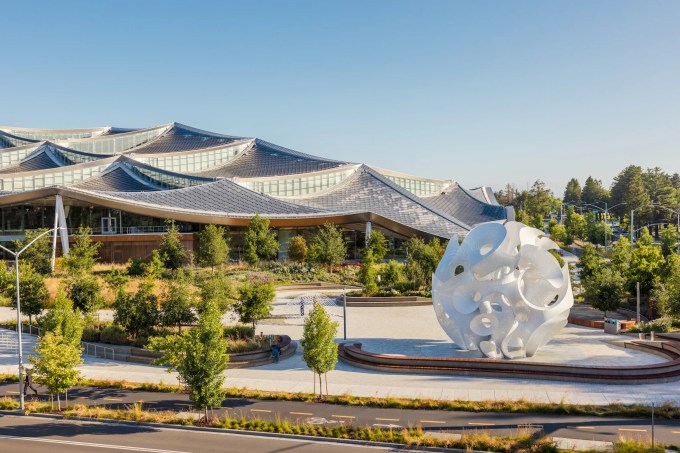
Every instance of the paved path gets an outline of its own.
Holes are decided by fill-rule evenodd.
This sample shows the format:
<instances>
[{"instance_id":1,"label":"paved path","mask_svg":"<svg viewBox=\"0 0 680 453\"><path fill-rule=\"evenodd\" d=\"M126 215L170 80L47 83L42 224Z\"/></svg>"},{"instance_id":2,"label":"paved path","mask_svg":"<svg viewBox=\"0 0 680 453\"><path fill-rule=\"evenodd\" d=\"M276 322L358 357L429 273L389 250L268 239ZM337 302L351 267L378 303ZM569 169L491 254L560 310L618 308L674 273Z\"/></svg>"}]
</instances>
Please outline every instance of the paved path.
<instances>
[{"instance_id":1,"label":"paved path","mask_svg":"<svg viewBox=\"0 0 680 453\"><path fill-rule=\"evenodd\" d=\"M535 414L481 413L458 411L417 410L363 407L301 402L251 400L230 398L225 400L215 414L221 417L225 414L235 418L257 418L267 420L288 420L292 423L310 423L330 426L341 424L387 428L397 428L421 425L425 431L462 434L471 430L489 432L494 435L513 435L522 430L541 431L547 436L584 440L593 440L615 442L621 437L644 438L651 436L651 419L642 418L601 417ZM142 402L143 407L152 410L190 411L192 407L187 395L179 393L165 393L79 387L69 392L70 403L107 406L113 408L126 407L136 402ZM680 420L657 420L654 434L658 441L677 444L680 440ZM0 384L0 396L17 397L18 384L13 383ZM44 389L39 387L41 394L36 397L31 394L28 399L48 400Z\"/></svg>"}]
</instances>

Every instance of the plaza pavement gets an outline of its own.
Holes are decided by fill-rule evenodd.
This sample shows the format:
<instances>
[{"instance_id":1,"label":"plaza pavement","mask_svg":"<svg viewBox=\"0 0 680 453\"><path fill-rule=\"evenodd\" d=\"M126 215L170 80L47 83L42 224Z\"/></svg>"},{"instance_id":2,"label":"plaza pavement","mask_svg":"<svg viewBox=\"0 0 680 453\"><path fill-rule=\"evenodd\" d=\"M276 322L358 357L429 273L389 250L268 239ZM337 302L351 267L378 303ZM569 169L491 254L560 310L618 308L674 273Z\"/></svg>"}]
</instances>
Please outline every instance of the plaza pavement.
<instances>
[{"instance_id":1,"label":"plaza pavement","mask_svg":"<svg viewBox=\"0 0 680 453\"><path fill-rule=\"evenodd\" d=\"M328 373L329 392L333 394L349 394L359 396L422 398L453 400L526 400L555 403L559 402L604 405L611 403L680 403L680 383L633 385L611 385L533 380L384 373L358 369L340 362L334 371ZM365 349L383 353L410 354L420 351L421 355L455 354L455 348L438 325L431 306L415 307L347 307L347 327L348 341L363 342ZM624 349L615 344L621 338L590 329L569 325L532 360L571 363L611 365L615 362L628 365L659 362L660 358L642 352ZM306 368L299 348L294 356L277 364L245 369L230 369L226 371L226 385L230 387L298 392L313 392L313 374ZM160 367L112 361L86 356L81 369L84 376L97 379L123 379L136 382L157 382L174 383L176 378ZM302 319L294 313L300 292L278 293L273 318L259 325L257 330L269 334L286 334L298 340L302 332ZM0 373L16 373L16 355L14 351L0 350ZM339 324L338 335L342 339L342 308L334 307L329 310ZM25 351L30 351L35 339L25 336ZM0 320L8 314L0 310Z\"/></svg>"}]
</instances>

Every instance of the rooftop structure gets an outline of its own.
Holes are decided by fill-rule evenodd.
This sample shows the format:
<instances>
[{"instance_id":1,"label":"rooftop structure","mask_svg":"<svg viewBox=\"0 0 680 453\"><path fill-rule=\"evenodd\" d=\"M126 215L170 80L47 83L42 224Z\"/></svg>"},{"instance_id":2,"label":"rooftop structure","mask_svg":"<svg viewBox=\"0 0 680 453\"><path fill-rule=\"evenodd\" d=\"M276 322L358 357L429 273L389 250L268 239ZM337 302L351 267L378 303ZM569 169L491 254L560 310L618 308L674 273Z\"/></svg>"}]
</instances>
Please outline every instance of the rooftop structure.
<instances>
[{"instance_id":1,"label":"rooftop structure","mask_svg":"<svg viewBox=\"0 0 680 453\"><path fill-rule=\"evenodd\" d=\"M394 242L414 236L448 239L455 234L464 236L475 224L512 217L512 213L498 204L489 188L483 187L467 190L454 181L419 177L356 163L320 157L292 150L260 139L213 133L176 123L143 129L107 127L75 129L40 129L0 126L0 205L2 209L1 242L12 239L27 229L50 227L56 196L63 200L68 228L89 226L96 234L110 236L129 234L157 233L163 229L165 219L175 219L186 232L198 231L203 224L214 223L242 229L256 213L268 217L278 230L282 247L293 233L329 222L342 226L356 250L372 229L380 229ZM116 239L106 238L114 250Z\"/></svg>"}]
</instances>

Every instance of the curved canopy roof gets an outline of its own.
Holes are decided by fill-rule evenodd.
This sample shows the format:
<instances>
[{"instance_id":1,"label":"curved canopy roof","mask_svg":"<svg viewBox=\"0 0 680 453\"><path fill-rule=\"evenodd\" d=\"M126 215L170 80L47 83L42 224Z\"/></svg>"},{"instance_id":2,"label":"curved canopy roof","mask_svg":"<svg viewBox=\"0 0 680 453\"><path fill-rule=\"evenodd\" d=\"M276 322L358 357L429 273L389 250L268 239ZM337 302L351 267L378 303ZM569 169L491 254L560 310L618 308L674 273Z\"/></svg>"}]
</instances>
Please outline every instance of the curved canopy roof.
<instances>
[{"instance_id":1,"label":"curved canopy roof","mask_svg":"<svg viewBox=\"0 0 680 453\"><path fill-rule=\"evenodd\" d=\"M485 222L498 220L505 218L505 208L501 206L487 203L482 201L456 183L455 183L442 193L427 197L422 197L423 201L439 211L456 218L464 218L473 225Z\"/></svg>"}]
</instances>

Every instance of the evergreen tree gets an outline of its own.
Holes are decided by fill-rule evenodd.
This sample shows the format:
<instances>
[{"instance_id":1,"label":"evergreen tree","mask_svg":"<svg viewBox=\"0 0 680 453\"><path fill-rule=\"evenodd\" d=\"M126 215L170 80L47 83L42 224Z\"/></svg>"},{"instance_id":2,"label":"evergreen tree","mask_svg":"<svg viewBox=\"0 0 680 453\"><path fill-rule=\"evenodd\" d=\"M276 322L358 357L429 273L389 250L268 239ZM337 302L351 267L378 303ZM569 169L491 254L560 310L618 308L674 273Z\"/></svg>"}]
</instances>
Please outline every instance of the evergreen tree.
<instances>
[{"instance_id":1,"label":"evergreen tree","mask_svg":"<svg viewBox=\"0 0 680 453\"><path fill-rule=\"evenodd\" d=\"M275 258L279 249L279 245L276 238L276 234L270 227L270 222L268 218L263 218L257 214L250 220L250 224L244 234L245 260L252 265L256 265L263 259L267 260Z\"/></svg>"},{"instance_id":2,"label":"evergreen tree","mask_svg":"<svg viewBox=\"0 0 680 453\"><path fill-rule=\"evenodd\" d=\"M303 359L307 365L314 374L315 392L316 390L316 377L318 374L319 380L319 397L322 397L322 382L321 377L334 368L338 358L338 346L335 342L335 338L337 333L338 323L331 321L330 317L326 312L321 304L315 302L314 307L305 321L302 339L300 343L303 348ZM326 380L326 394L328 394L327 379Z\"/></svg>"},{"instance_id":3,"label":"evergreen tree","mask_svg":"<svg viewBox=\"0 0 680 453\"><path fill-rule=\"evenodd\" d=\"M662 254L665 258L672 254L676 253L677 247L677 243L679 239L678 234L673 227L669 227L664 230L661 236L661 240Z\"/></svg>"},{"instance_id":4,"label":"evergreen tree","mask_svg":"<svg viewBox=\"0 0 680 453\"><path fill-rule=\"evenodd\" d=\"M370 249L372 253L373 258L375 262L379 262L383 260L389 251L389 245L388 241L385 237L382 232L378 231L372 231L370 236L366 244L366 249Z\"/></svg>"},{"instance_id":5,"label":"evergreen tree","mask_svg":"<svg viewBox=\"0 0 680 453\"><path fill-rule=\"evenodd\" d=\"M30 263L34 271L44 275L51 274L51 236L47 234L37 240L20 255L20 259L25 263ZM13 240L14 250L18 251L29 244L46 231L46 229L41 229L37 230L25 230L25 240Z\"/></svg>"},{"instance_id":6,"label":"evergreen tree","mask_svg":"<svg viewBox=\"0 0 680 453\"><path fill-rule=\"evenodd\" d=\"M187 258L187 253L181 242L181 234L174 221L173 220L168 221L169 228L166 234L162 238L159 244L158 249L159 254L165 268L174 270L179 268L183 265Z\"/></svg>"},{"instance_id":7,"label":"evergreen tree","mask_svg":"<svg viewBox=\"0 0 680 453\"><path fill-rule=\"evenodd\" d=\"M229 253L229 247L226 236L226 229L220 226L209 224L202 231L198 233L199 242L198 257L199 264L204 267L215 267L224 264L228 261Z\"/></svg>"},{"instance_id":8,"label":"evergreen tree","mask_svg":"<svg viewBox=\"0 0 680 453\"><path fill-rule=\"evenodd\" d=\"M78 231L74 236L74 240L72 245L69 250L69 254L63 258L63 266L67 273L71 276L82 273L91 273L98 257L99 249L103 243L99 242L93 242L91 239L91 231L89 227L80 227Z\"/></svg>"},{"instance_id":9,"label":"evergreen tree","mask_svg":"<svg viewBox=\"0 0 680 453\"><path fill-rule=\"evenodd\" d=\"M239 290L240 294L240 299L235 306L235 310L239 317L241 322L246 323L252 323L254 335L256 331L256 323L270 315L273 308L272 305L275 295L274 285L266 276L251 276L249 280L242 285Z\"/></svg>"},{"instance_id":10,"label":"evergreen tree","mask_svg":"<svg viewBox=\"0 0 680 453\"><path fill-rule=\"evenodd\" d=\"M327 266L328 271L332 272L334 266L344 263L347 252L347 246L344 238L339 228L332 224L328 223L320 227L318 231L312 239L309 250L309 260L316 264Z\"/></svg>"},{"instance_id":11,"label":"evergreen tree","mask_svg":"<svg viewBox=\"0 0 680 453\"><path fill-rule=\"evenodd\" d=\"M606 202L609 200L610 196L609 192L603 187L601 180L598 180L590 176L586 179L581 195L581 202L591 204L597 204L597 202Z\"/></svg>"},{"instance_id":12,"label":"evergreen tree","mask_svg":"<svg viewBox=\"0 0 680 453\"><path fill-rule=\"evenodd\" d=\"M74 307L78 309L83 313L87 314L91 313L99 307L102 301L100 284L95 276L81 273L75 275L68 280L67 285L68 296L73 302Z\"/></svg>"},{"instance_id":13,"label":"evergreen tree","mask_svg":"<svg viewBox=\"0 0 680 453\"><path fill-rule=\"evenodd\" d=\"M563 198L563 202L568 204L579 205L581 202L581 198L582 190L579 181L575 178L571 178L566 187Z\"/></svg>"},{"instance_id":14,"label":"evergreen tree","mask_svg":"<svg viewBox=\"0 0 680 453\"><path fill-rule=\"evenodd\" d=\"M577 265L579 272L580 278L584 280L589 278L598 272L604 266L604 259L601 254L591 244L587 244L583 247L581 256Z\"/></svg>"},{"instance_id":15,"label":"evergreen tree","mask_svg":"<svg viewBox=\"0 0 680 453\"><path fill-rule=\"evenodd\" d=\"M519 209L515 211L515 220L526 225L530 225L532 221L531 219L525 211L521 209Z\"/></svg>"},{"instance_id":16,"label":"evergreen tree","mask_svg":"<svg viewBox=\"0 0 680 453\"><path fill-rule=\"evenodd\" d=\"M46 318L36 350L38 354L29 358L29 362L33 364L35 372L39 375L40 382L46 386L51 395L57 394L58 409L61 410L60 399L59 395L66 392L77 383L81 373L75 368L82 363L82 349L80 345L83 330L81 317L79 311L73 307L61 290L57 295L54 308Z\"/></svg>"},{"instance_id":17,"label":"evergreen tree","mask_svg":"<svg viewBox=\"0 0 680 453\"><path fill-rule=\"evenodd\" d=\"M299 263L303 262L307 258L308 249L306 241L304 237L300 235L296 235L289 240L287 247L288 257L293 261Z\"/></svg>"},{"instance_id":18,"label":"evergreen tree","mask_svg":"<svg viewBox=\"0 0 680 453\"><path fill-rule=\"evenodd\" d=\"M611 192L611 205L622 204L612 209L620 218L626 213L636 209L636 217L643 214L647 209L639 209L647 206L651 202L645 188L643 180L641 166L630 165L620 172L614 179Z\"/></svg>"},{"instance_id":19,"label":"evergreen tree","mask_svg":"<svg viewBox=\"0 0 680 453\"><path fill-rule=\"evenodd\" d=\"M525 209L528 215L534 220L538 217L540 217L541 221L540 229L544 228L542 219L550 212L551 206L551 194L550 190L546 188L545 183L540 180L536 180L529 191L528 195L525 202Z\"/></svg>"},{"instance_id":20,"label":"evergreen tree","mask_svg":"<svg viewBox=\"0 0 680 453\"><path fill-rule=\"evenodd\" d=\"M196 296L184 272L180 269L175 272L161 301L162 321L163 325L168 326L177 326L180 333L183 325L192 324L197 320L193 310L196 305Z\"/></svg>"},{"instance_id":21,"label":"evergreen tree","mask_svg":"<svg viewBox=\"0 0 680 453\"><path fill-rule=\"evenodd\" d=\"M206 421L208 418L208 409L221 406L224 397L223 384L225 379L224 374L228 364L227 343L223 336L223 328L221 322L221 314L217 306L212 302L208 302L195 327L181 335L151 338L150 349L163 354L155 363L169 366L168 372L177 372L182 380L188 386L190 399L196 408L204 410Z\"/></svg>"}]
</instances>

